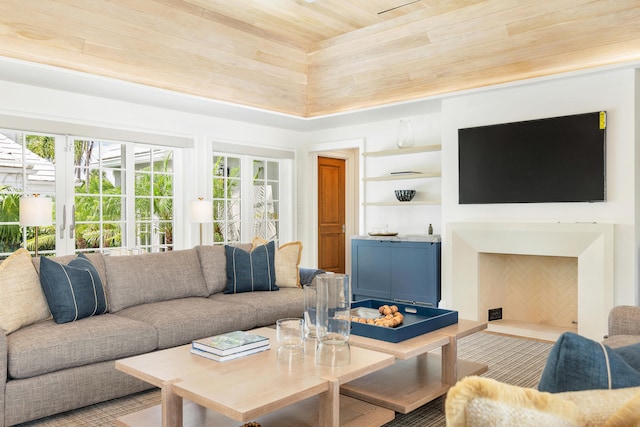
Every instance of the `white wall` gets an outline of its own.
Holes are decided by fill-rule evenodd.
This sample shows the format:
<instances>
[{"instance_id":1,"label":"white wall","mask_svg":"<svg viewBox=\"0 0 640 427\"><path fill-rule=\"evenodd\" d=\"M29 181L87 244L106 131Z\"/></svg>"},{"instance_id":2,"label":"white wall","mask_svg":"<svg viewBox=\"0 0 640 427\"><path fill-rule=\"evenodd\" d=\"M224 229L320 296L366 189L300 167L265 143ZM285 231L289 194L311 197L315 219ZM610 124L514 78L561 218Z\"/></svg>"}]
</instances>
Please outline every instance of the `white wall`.
<instances>
[{"instance_id":1,"label":"white wall","mask_svg":"<svg viewBox=\"0 0 640 427\"><path fill-rule=\"evenodd\" d=\"M315 216L311 193L314 169L308 166L313 149L372 151L394 148L399 118L412 118L416 129L416 145L442 143L442 206L373 208L362 209L355 214L356 234L365 233L385 216L389 226L404 234L424 233L429 223L433 223L436 234L446 235L444 224L455 221L604 222L616 224L615 247L615 304L638 304L638 284L640 227L639 212L640 198L636 195L640 180L636 165L640 165L640 153L634 148L639 141L640 78L634 69L628 68L553 79L444 97L438 100L410 103L399 108L382 108L370 113L376 118L366 121L361 113L312 121L286 119L297 131L277 128L275 123L283 123L282 117L273 116L273 126L236 121L202 113L202 99L192 101L199 106L191 112L183 111L192 98L182 98L175 108L159 108L141 104L0 80L0 114L13 115L89 125L188 137L195 141L194 148L185 150L185 174L182 178L180 191L185 202L177 210L178 227L184 226L187 231L183 247L191 247L197 240L197 226L188 223L185 207L188 201L203 193L207 180L204 176L209 142L218 141L293 150L299 148L291 186L295 192L287 218L282 217L286 230L285 240L302 238L306 248L314 247L312 224L308 221ZM607 191L607 203L522 204L506 205L457 205L457 128L578 113L598 110L608 110ZM354 211L361 207L366 191L360 179L363 174L373 175L366 164L358 163L358 198ZM304 251L303 265L313 266L313 251ZM383 173L400 168L390 162L388 171L379 164L373 167ZM442 295L447 299L451 291L445 287ZM250 121L256 111L248 111L246 117ZM129 90L131 85L123 84L123 91Z\"/></svg>"},{"instance_id":2,"label":"white wall","mask_svg":"<svg viewBox=\"0 0 640 427\"><path fill-rule=\"evenodd\" d=\"M638 225L636 173L637 112L635 106L637 97L636 74L631 68L550 80L523 85L446 98L442 102L443 182L443 200L442 213L445 224L449 222L470 221L541 222L594 222L615 224L615 273L614 304L636 304L638 300L637 271L638 255ZM457 201L458 191L457 164L457 129L467 127L607 110L607 203L500 204L494 205L459 205ZM443 299L451 300L451 289L443 288ZM443 277L443 285L447 283L447 277Z\"/></svg>"},{"instance_id":3,"label":"white wall","mask_svg":"<svg viewBox=\"0 0 640 427\"><path fill-rule=\"evenodd\" d=\"M358 199L351 207L359 211L357 228L348 233L347 245L350 246L350 236L355 235L366 235L368 231L387 225L389 231L397 232L402 235L413 234L426 234L429 224L433 224L434 234L439 234L441 229L441 205L401 206L362 206L363 201L395 201L394 189L415 189L423 193L418 198L440 198L441 178L422 180L403 180L387 182L362 182L363 176L374 177L387 175L393 171L411 170L428 171L440 171L441 152L372 158L363 159L361 155L358 163L360 174L358 179L359 195ZM441 124L439 101L431 101L424 104L417 104L410 114L398 115L390 115L385 119L349 126L333 127L309 133L306 145L299 153L299 170L305 173L300 178L305 184L305 190L299 193L299 217L302 230L312 230L318 225L313 223L315 202L309 189L314 188L315 177L310 175L313 171L313 154L343 148L357 149L360 153L397 149L396 140L400 118L412 120L415 137L415 146L440 144ZM312 251L303 254L303 264L312 265L317 261ZM314 234L310 233L304 236L307 243L312 246L317 246Z\"/></svg>"}]
</instances>

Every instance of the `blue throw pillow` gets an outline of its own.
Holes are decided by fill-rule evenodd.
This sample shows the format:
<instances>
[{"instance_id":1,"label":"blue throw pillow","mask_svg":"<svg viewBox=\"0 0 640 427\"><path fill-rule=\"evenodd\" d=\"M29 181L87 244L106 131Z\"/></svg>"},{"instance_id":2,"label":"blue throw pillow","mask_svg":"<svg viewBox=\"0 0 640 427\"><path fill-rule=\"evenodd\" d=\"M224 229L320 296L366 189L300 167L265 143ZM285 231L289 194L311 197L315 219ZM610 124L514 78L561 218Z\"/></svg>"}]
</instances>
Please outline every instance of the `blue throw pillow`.
<instances>
[{"instance_id":1,"label":"blue throw pillow","mask_svg":"<svg viewBox=\"0 0 640 427\"><path fill-rule=\"evenodd\" d=\"M40 258L40 281L50 310L55 322L60 324L70 322L95 315L107 313L106 295L99 274L85 255L81 254L67 265L60 264L45 257Z\"/></svg>"},{"instance_id":2,"label":"blue throw pillow","mask_svg":"<svg viewBox=\"0 0 640 427\"><path fill-rule=\"evenodd\" d=\"M273 240L266 244L255 247L250 253L242 249L237 247L225 245L227 284L224 294L228 294L257 291L275 291L280 289L276 286L276 281L274 264L275 256L275 246Z\"/></svg>"},{"instance_id":3,"label":"blue throw pillow","mask_svg":"<svg viewBox=\"0 0 640 427\"><path fill-rule=\"evenodd\" d=\"M538 386L539 390L553 393L558 392L598 389L608 389L610 384L612 389L628 387L640 386L640 372L635 368L640 367L640 345L636 344L615 349L602 345L597 342L573 333L566 332L560 337L551 350Z\"/></svg>"}]
</instances>

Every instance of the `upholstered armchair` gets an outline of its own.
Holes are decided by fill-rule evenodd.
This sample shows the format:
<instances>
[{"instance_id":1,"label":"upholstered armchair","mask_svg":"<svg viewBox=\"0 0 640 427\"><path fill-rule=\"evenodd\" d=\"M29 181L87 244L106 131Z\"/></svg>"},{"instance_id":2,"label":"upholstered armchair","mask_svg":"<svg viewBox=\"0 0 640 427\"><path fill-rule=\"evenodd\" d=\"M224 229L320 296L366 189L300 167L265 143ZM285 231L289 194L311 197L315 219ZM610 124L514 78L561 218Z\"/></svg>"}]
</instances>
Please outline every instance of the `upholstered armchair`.
<instances>
[{"instance_id":1,"label":"upholstered armchair","mask_svg":"<svg viewBox=\"0 0 640 427\"><path fill-rule=\"evenodd\" d=\"M640 306L633 306L621 305L615 307L610 311L608 321L608 335L604 338L603 343L612 348L616 348L632 344L640 343Z\"/></svg>"},{"instance_id":2,"label":"upholstered armchair","mask_svg":"<svg viewBox=\"0 0 640 427\"><path fill-rule=\"evenodd\" d=\"M640 311L640 306L617 306L610 311L609 317L608 334L602 342L606 347L595 341L571 333L563 334L555 344L550 354L538 388L524 388L481 377L465 377L449 390L445 405L447 427L483 427L489 425L496 427L568 426L583 427L628 427L640 425L640 354Z\"/></svg>"}]
</instances>

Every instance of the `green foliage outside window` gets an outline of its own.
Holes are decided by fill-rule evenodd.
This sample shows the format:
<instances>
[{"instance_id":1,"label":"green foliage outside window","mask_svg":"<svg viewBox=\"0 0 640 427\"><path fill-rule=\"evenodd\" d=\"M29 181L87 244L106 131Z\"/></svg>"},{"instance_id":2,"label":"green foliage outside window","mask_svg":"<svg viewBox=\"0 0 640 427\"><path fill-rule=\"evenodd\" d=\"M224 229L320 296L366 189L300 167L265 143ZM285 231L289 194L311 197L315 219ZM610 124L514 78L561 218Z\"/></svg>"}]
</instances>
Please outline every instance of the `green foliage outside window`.
<instances>
[{"instance_id":1,"label":"green foliage outside window","mask_svg":"<svg viewBox=\"0 0 640 427\"><path fill-rule=\"evenodd\" d=\"M95 141L76 140L74 145L75 151L74 157L76 178L89 196L84 195L75 197L76 218L81 219L76 226L76 249L93 249L122 246L123 193L122 188L115 185L96 170L87 168L91 158ZM153 169L158 173L141 174L142 179L135 179L135 194L151 194L151 182L153 178L153 211L147 199L135 197L136 219L144 221L151 221L152 217L158 220L158 231L164 235L164 245L170 245L173 241L173 174L163 172L172 172L172 151ZM10 253L22 246L22 229L19 225L19 200L23 190L0 185L0 223L6 223L0 226L0 252ZM27 135L27 148L36 155L55 163L55 139L49 136ZM38 251L55 250L55 227L39 227ZM27 227L26 248L31 251L35 250L34 227ZM150 171L152 166L148 166L138 171Z\"/></svg>"}]
</instances>

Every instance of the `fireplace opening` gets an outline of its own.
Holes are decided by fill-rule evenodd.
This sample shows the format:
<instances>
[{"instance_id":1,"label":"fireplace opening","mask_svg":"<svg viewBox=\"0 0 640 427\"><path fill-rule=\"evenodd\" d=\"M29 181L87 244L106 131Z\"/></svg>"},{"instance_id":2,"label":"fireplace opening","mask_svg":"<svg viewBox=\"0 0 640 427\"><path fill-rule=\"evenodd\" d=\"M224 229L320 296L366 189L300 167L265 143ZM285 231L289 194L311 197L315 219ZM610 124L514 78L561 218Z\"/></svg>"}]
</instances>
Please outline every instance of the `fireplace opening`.
<instances>
[{"instance_id":1,"label":"fireplace opening","mask_svg":"<svg viewBox=\"0 0 640 427\"><path fill-rule=\"evenodd\" d=\"M523 322L531 326L531 330L536 331L540 323L547 329L558 328L558 333L543 339L557 339L563 329L577 330L579 334L594 340L600 340L607 332L608 314L614 304L614 264L613 247L614 225L598 223L525 223L472 222L447 223L443 261L443 276L445 297L449 291L451 307L459 311L459 318L486 321L489 308L503 307L506 319L508 305L500 305L502 300L479 303L494 295L506 301L507 289L503 279L504 271L496 274L495 282L504 286L502 290L479 290L480 257L504 254L521 256L573 258L576 262L577 280L577 314L574 318L575 305L566 310L570 315L560 322L556 319L559 309L543 311L534 323ZM540 310L553 307L557 300L563 300L557 291L562 288L557 287L553 296L538 297L536 304L533 297L527 296L529 307L536 307ZM515 335L538 337L527 332L528 327L504 332ZM577 319L577 324L572 327L545 325L542 320L564 325ZM488 322L488 330L494 330L499 323L506 320ZM519 310L510 309L511 315ZM568 292L574 289L570 286Z\"/></svg>"},{"instance_id":2,"label":"fireplace opening","mask_svg":"<svg viewBox=\"0 0 640 427\"><path fill-rule=\"evenodd\" d=\"M530 331L538 331L539 338L546 338L546 334L556 335L565 331L577 332L578 308L578 261L577 257L479 253L478 278L479 313L488 313L497 307L502 308L502 318L498 320L489 320L489 329L512 334L514 329L525 328Z\"/></svg>"}]
</instances>

